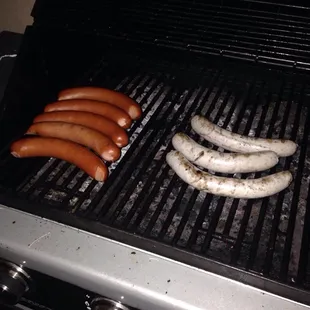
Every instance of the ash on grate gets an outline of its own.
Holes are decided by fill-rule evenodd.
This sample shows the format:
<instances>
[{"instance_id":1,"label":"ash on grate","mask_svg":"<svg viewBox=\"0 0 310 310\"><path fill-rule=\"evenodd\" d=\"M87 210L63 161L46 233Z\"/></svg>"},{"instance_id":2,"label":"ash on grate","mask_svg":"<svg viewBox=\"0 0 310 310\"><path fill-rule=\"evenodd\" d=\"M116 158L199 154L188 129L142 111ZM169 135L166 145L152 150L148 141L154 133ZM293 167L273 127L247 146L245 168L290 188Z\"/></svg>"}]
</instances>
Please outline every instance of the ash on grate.
<instances>
[{"instance_id":1,"label":"ash on grate","mask_svg":"<svg viewBox=\"0 0 310 310\"><path fill-rule=\"evenodd\" d=\"M79 172L75 175L67 186L68 189L73 189L82 177L85 175L83 171L79 170L81 171L77 171Z\"/></svg>"},{"instance_id":2,"label":"ash on grate","mask_svg":"<svg viewBox=\"0 0 310 310\"><path fill-rule=\"evenodd\" d=\"M67 194L68 193L58 190L59 191L51 189L50 189L46 195L45 193L44 199L48 200L49 201L53 201L59 203L60 203L66 198Z\"/></svg>"},{"instance_id":3,"label":"ash on grate","mask_svg":"<svg viewBox=\"0 0 310 310\"><path fill-rule=\"evenodd\" d=\"M46 171L53 165L56 160L55 158L50 158L46 164L36 173L22 189L21 191L23 192L27 192L40 178L45 172Z\"/></svg>"}]
</instances>

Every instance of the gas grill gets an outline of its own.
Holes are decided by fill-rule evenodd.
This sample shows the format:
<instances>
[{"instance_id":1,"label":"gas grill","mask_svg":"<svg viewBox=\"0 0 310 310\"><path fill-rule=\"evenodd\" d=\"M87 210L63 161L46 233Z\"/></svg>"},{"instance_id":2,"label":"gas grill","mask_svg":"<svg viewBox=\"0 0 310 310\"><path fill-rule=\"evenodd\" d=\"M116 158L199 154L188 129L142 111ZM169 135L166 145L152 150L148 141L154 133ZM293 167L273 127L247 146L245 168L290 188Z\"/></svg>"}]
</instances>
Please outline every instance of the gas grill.
<instances>
[{"instance_id":1,"label":"gas grill","mask_svg":"<svg viewBox=\"0 0 310 310\"><path fill-rule=\"evenodd\" d=\"M243 303L249 309L258 309L265 305L270 309L304 309L310 304L310 277L309 252L310 209L309 201L310 171L309 124L310 81L309 20L310 6L304 1L205 1L174 0L163 3L159 1L99 1L91 5L82 1L37 1L33 10L34 24L27 28L0 110L0 202L2 206L0 220L0 257L30 270L79 286L88 299L101 295L140 309L214 309L233 306L234 297L238 307ZM94 85L119 90L137 101L143 109L143 118L135 122L129 130L130 144L122 150L121 160L109 166L110 176L105 184L96 182L73 165L53 158L15 159L8 152L9 143L21 135L47 103L55 100L59 90L80 85ZM277 166L267 171L249 174L235 174L236 178L256 178L283 170L290 170L295 178L288 189L270 197L252 200L219 197L196 190L179 179L166 163L165 156L172 149L171 140L175 133L184 132L203 145L218 150L191 131L190 120L194 114L201 114L220 126L234 132L255 137L291 139L299 145L298 150L292 157L282 158ZM114 280L94 280L100 272L110 274L107 268L112 268L106 258L123 254L118 266L126 271L126 275L119 273ZM211 301L200 285L210 289L210 296L215 296L216 281L223 281L216 290L223 290L222 298ZM63 242L47 240L62 230L69 236ZM81 256L76 252L87 247L87 236L91 243L106 242L92 247ZM139 267L144 258L156 262L153 267ZM38 231L38 237L26 244L27 234ZM25 294L20 303L29 306L32 298ZM62 273L70 264L68 256L77 269ZM119 281L119 287L108 288L107 284L114 281ZM67 256L65 247L77 253ZM142 277L141 272L146 279L136 284L135 279ZM102 255L102 265L93 261ZM83 245L76 244L83 234ZM251 298L248 304L242 292ZM178 278L178 284L174 283L172 276ZM52 303L44 306L54 309ZM83 279L82 272L90 275ZM138 287L136 291L128 286Z\"/></svg>"}]
</instances>

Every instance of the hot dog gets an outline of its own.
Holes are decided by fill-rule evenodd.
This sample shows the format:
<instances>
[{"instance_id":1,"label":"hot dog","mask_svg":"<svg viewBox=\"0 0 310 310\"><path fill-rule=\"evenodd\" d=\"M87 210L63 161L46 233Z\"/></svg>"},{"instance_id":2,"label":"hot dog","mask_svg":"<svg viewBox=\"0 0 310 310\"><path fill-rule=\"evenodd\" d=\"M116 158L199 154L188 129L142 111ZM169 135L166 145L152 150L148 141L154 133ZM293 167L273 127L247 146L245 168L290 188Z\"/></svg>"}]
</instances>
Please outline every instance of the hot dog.
<instances>
[{"instance_id":1,"label":"hot dog","mask_svg":"<svg viewBox=\"0 0 310 310\"><path fill-rule=\"evenodd\" d=\"M80 87L78 88L74 88L66 89L60 92L58 96L58 100L77 99L88 99L101 101L109 103L118 107L123 110L134 120L135 120L141 117L142 112L141 108L134 100L127 96L121 93L116 91L103 88L95 87Z\"/></svg>"},{"instance_id":2,"label":"hot dog","mask_svg":"<svg viewBox=\"0 0 310 310\"><path fill-rule=\"evenodd\" d=\"M11 154L15 157L19 158L32 157L55 157L69 162L75 165L92 177L98 181L105 181L108 176L108 170L106 166L100 158L86 148L76 143L59 139L53 138L32 137L22 139L15 142L11 145Z\"/></svg>"},{"instance_id":3,"label":"hot dog","mask_svg":"<svg viewBox=\"0 0 310 310\"><path fill-rule=\"evenodd\" d=\"M60 111L81 111L94 113L105 117L113 121L123 128L128 128L132 125L132 121L129 115L119 108L110 104L98 101L83 99L73 99L71 100L64 100L57 102L52 103L47 105L44 110L45 112Z\"/></svg>"},{"instance_id":4,"label":"hot dog","mask_svg":"<svg viewBox=\"0 0 310 310\"><path fill-rule=\"evenodd\" d=\"M188 136L182 133L178 133L172 138L172 143L175 149L180 152L190 161L200 166L217 172L228 173L243 173L261 171L268 169L274 166L278 163L278 157L273 151L264 151L244 154L236 153L223 153L211 150L198 144Z\"/></svg>"},{"instance_id":5,"label":"hot dog","mask_svg":"<svg viewBox=\"0 0 310 310\"><path fill-rule=\"evenodd\" d=\"M248 180L219 177L209 174L197 168L193 165L178 151L172 151L167 154L166 159L169 165L183 181L201 191L204 191L216 195L224 196L228 197L250 199L266 197L278 193L288 187L292 180L292 174L288 171L281 172L257 179L246 179Z\"/></svg>"},{"instance_id":6,"label":"hot dog","mask_svg":"<svg viewBox=\"0 0 310 310\"><path fill-rule=\"evenodd\" d=\"M294 154L297 148L297 146L293 141L280 139L265 139L240 135L223 129L216 125L210 122L205 118L201 116L197 115L192 118L191 123L192 129L201 136L205 139L214 144L223 148L234 152L249 153L249 152L266 151L267 150L275 152L278 156L283 157L290 156Z\"/></svg>"},{"instance_id":7,"label":"hot dog","mask_svg":"<svg viewBox=\"0 0 310 310\"><path fill-rule=\"evenodd\" d=\"M115 161L119 159L121 153L119 148L114 144L112 140L98 131L87 127L75 124L60 122L42 122L40 123L35 123L28 129L27 134L34 134L45 137L56 138L67 140L78 143L91 149L101 156L104 160L109 161Z\"/></svg>"},{"instance_id":8,"label":"hot dog","mask_svg":"<svg viewBox=\"0 0 310 310\"><path fill-rule=\"evenodd\" d=\"M55 121L64 122L82 125L96 130L109 137L117 146L122 147L126 146L128 143L128 136L125 130L119 126L119 125L108 119L99 115L87 112L73 111L57 111L53 112L45 113L39 115L34 119L33 123Z\"/></svg>"}]
</instances>

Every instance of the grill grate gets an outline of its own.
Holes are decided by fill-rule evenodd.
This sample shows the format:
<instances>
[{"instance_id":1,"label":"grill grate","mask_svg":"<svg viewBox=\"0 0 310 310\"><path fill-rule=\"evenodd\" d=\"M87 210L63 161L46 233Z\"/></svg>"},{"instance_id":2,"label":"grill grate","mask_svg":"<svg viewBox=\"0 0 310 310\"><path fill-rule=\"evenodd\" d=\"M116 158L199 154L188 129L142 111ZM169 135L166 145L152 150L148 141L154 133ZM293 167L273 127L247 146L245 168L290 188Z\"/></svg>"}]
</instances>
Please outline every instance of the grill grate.
<instances>
[{"instance_id":1,"label":"grill grate","mask_svg":"<svg viewBox=\"0 0 310 310\"><path fill-rule=\"evenodd\" d=\"M310 9L309 4L304 1L259 1L255 0L219 1L209 1L177 0L163 2L157 1L132 1L128 2L100 1L91 7L83 1L37 1L37 5L33 13L36 25L76 30L80 33L88 33L113 37L126 41L187 50L197 53L216 55L224 57L235 58L256 62L273 64L283 67L294 67L306 70L310 69L309 38L309 13Z\"/></svg>"},{"instance_id":2,"label":"grill grate","mask_svg":"<svg viewBox=\"0 0 310 310\"><path fill-rule=\"evenodd\" d=\"M124 242L197 267L227 276L289 298L310 304L309 223L310 150L309 146L309 102L310 88L308 76L297 73L278 70L217 57L197 55L155 47L135 46L120 46L114 39L104 43L72 33L37 32L32 28L28 31L3 104L7 108L1 120L1 128L6 128L7 140L14 138L23 128L13 129L12 120L16 121L16 117L23 122L21 128L31 121L33 114L40 112L44 103L52 100L59 89L66 86L91 84L117 89L129 95L142 105L145 117L135 123L129 131L130 146L123 149L121 161L109 166L111 174L106 184L97 183L70 164L54 159L16 159L10 156L5 148L0 153L0 203ZM221 126L238 133L255 136L294 139L300 147L293 157L281 159L279 165L267 172L233 176L238 178L258 177L288 168L294 175L294 181L287 190L269 198L250 201L212 196L195 190L184 183L175 175L165 162L165 156L171 149L171 138L177 131L184 131L205 146L217 148L200 139L191 130L189 123L191 117L199 112ZM15 107L22 109L22 115L16 115Z\"/></svg>"},{"instance_id":3,"label":"grill grate","mask_svg":"<svg viewBox=\"0 0 310 310\"><path fill-rule=\"evenodd\" d=\"M151 239L157 242L154 251L209 270L205 258L228 267L237 268L239 279L260 286L259 282L252 282L246 277L253 276L273 280L302 290L301 296L289 290L280 294L309 303L310 276L309 253L309 188L310 184L309 109L310 84L301 76L281 72L223 63L208 63L205 67L185 66L181 68L177 64L164 62L153 64L144 60L135 63L135 69L127 70L124 59L123 71L114 72L113 66L102 61L94 73L84 78L93 84L115 88L129 95L142 105L145 117L130 128L130 147L124 148L121 161L109 167L111 174L106 184L97 183L70 164L54 159L17 160L9 156L2 161L0 184L2 193L18 196L24 202L13 206L55 219L50 210L58 210L56 219L63 222L68 218L78 219L74 226L92 231L92 222L96 228L96 233L107 235L105 227L121 231L120 240L133 244L139 239L140 247L146 248ZM224 128L243 134L254 136L293 139L300 145L294 157L282 158L277 166L266 172L234 176L244 178L261 176L288 168L294 174L294 181L287 190L268 198L255 200L234 199L214 196L195 190L184 183L175 175L165 162L165 156L171 149L171 138L177 131L184 131L205 146L217 148L200 139L191 131L189 119L196 113L201 113ZM25 202L30 202L32 206L27 209ZM221 273L221 267L214 271Z\"/></svg>"}]
</instances>

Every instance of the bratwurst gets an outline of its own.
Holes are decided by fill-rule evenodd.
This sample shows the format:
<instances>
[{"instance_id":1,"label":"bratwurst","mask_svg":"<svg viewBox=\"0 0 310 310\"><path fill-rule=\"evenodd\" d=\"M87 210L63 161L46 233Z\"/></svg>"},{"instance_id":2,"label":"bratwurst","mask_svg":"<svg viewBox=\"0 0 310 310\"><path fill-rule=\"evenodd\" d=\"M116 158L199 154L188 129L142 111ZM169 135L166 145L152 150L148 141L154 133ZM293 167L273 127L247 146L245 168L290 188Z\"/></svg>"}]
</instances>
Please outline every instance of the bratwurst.
<instances>
[{"instance_id":1,"label":"bratwurst","mask_svg":"<svg viewBox=\"0 0 310 310\"><path fill-rule=\"evenodd\" d=\"M197 115L192 118L191 123L192 129L198 134L210 142L225 149L235 152L248 153L252 152L265 151L269 150L274 152L280 157L284 157L293 155L296 152L297 146L294 142L290 140L276 139L267 139L245 136L228 131L212 123L202 116Z\"/></svg>"},{"instance_id":2,"label":"bratwurst","mask_svg":"<svg viewBox=\"0 0 310 310\"><path fill-rule=\"evenodd\" d=\"M197 168L193 165L178 151L172 151L167 154L166 159L169 165L183 181L197 189L203 191L216 195L237 198L252 199L257 198L261 198L275 194L283 190L288 187L292 180L292 174L288 171L281 172L257 179L249 179L245 180L239 179L220 177L212 175Z\"/></svg>"},{"instance_id":3,"label":"bratwurst","mask_svg":"<svg viewBox=\"0 0 310 310\"><path fill-rule=\"evenodd\" d=\"M105 181L108 176L108 170L106 166L100 158L86 148L76 143L60 139L52 138L32 137L30 138L24 138L14 142L11 146L11 154L15 157L19 158L34 157L54 157L74 164L93 178L98 181Z\"/></svg>"},{"instance_id":4,"label":"bratwurst","mask_svg":"<svg viewBox=\"0 0 310 310\"><path fill-rule=\"evenodd\" d=\"M202 146L183 133L178 133L172 138L172 143L175 149L183 154L188 160L201 167L218 172L227 173L246 173L266 170L274 166L278 163L278 157L273 151L264 151L244 154L240 153L221 153Z\"/></svg>"}]
</instances>

